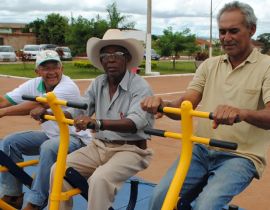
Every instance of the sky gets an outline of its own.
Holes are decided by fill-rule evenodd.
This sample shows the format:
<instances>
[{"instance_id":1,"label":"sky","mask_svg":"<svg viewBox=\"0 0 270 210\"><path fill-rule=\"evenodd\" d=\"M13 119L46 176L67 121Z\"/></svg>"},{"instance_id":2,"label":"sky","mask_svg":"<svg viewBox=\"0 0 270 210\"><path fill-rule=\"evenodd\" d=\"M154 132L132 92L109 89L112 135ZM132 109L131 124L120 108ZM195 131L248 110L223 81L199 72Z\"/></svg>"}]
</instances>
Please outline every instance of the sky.
<instances>
[{"instance_id":1,"label":"sky","mask_svg":"<svg viewBox=\"0 0 270 210\"><path fill-rule=\"evenodd\" d=\"M94 18L98 14L103 18L107 18L107 14L106 9L107 5L112 4L114 0L80 0L79 2L72 0L0 0L1 5L0 10L0 23L28 23L37 19L38 18L45 19L47 15L53 12L67 17L70 19L72 15L75 19L80 15L85 18L89 19ZM210 19L210 10L211 0L152 0L152 34L159 35L163 34L163 30L170 26L173 28L173 31L182 31L187 28L198 37L209 37ZM147 9L147 0L115 0L119 12L123 15L129 16L128 20L135 22L135 28L141 30L146 31ZM257 30L254 38L263 33L270 33L270 16L269 12L270 4L270 0L245 0L244 2L252 6L258 19ZM213 17L212 21L213 25L213 37L218 39L218 33L216 21L216 16L220 8L226 3L233 0L212 0L212 5Z\"/></svg>"}]
</instances>

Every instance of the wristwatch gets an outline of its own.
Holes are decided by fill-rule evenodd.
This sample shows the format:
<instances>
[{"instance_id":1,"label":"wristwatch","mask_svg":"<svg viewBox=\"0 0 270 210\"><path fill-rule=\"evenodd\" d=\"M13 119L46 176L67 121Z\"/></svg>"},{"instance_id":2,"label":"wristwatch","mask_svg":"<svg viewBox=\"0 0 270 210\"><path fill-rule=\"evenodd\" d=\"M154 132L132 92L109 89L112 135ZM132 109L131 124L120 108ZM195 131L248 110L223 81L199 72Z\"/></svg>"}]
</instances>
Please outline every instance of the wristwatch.
<instances>
[{"instance_id":1,"label":"wristwatch","mask_svg":"<svg viewBox=\"0 0 270 210\"><path fill-rule=\"evenodd\" d=\"M95 129L96 132L102 130L103 128L103 121L101 120L97 120L96 118L95 122L96 120Z\"/></svg>"}]
</instances>

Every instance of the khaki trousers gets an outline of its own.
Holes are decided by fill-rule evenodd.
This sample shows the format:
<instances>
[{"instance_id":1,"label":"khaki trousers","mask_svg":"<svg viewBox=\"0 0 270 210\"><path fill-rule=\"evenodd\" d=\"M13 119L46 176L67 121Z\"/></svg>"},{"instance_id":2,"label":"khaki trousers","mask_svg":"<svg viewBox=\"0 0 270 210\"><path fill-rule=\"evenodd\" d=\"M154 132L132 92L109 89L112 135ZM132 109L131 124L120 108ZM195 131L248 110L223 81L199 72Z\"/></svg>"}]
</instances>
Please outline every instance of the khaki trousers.
<instances>
[{"instance_id":1,"label":"khaki trousers","mask_svg":"<svg viewBox=\"0 0 270 210\"><path fill-rule=\"evenodd\" d=\"M115 196L119 189L126 180L133 176L138 172L148 167L153 155L153 151L150 149L141 149L134 145L127 145L129 144L120 145L109 143L95 139L85 147L79 149L68 155L67 160L67 167L72 167L87 179L89 185L88 196L88 210L108 210L114 201ZM72 209L72 200L61 202L60 209L63 210L67 210ZM72 188L64 179L63 187L63 191L66 191ZM50 187L52 184L55 165L51 169L51 180Z\"/></svg>"}]
</instances>

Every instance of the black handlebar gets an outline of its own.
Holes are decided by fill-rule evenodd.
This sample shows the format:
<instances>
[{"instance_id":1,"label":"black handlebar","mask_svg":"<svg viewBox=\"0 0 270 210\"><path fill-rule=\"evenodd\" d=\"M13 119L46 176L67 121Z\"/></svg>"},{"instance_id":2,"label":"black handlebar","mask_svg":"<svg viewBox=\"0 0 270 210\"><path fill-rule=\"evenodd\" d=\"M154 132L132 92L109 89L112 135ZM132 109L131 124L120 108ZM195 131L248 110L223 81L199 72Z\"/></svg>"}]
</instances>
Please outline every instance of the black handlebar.
<instances>
[{"instance_id":1,"label":"black handlebar","mask_svg":"<svg viewBox=\"0 0 270 210\"><path fill-rule=\"evenodd\" d=\"M209 144L211 146L223 148L227 149L236 150L237 150L238 144L233 142L224 141L215 139L210 139Z\"/></svg>"},{"instance_id":2,"label":"black handlebar","mask_svg":"<svg viewBox=\"0 0 270 210\"><path fill-rule=\"evenodd\" d=\"M225 141L214 139L210 139L209 144L211 146L222 148L234 150L236 150L238 146L237 143ZM156 129L146 128L148 129L144 129L144 133L151 135L159 136L164 137L165 137L165 132L167 131L163 130Z\"/></svg>"},{"instance_id":3,"label":"black handlebar","mask_svg":"<svg viewBox=\"0 0 270 210\"><path fill-rule=\"evenodd\" d=\"M90 129L95 129L95 124L90 122L90 123L87 124L87 128Z\"/></svg>"},{"instance_id":4,"label":"black handlebar","mask_svg":"<svg viewBox=\"0 0 270 210\"><path fill-rule=\"evenodd\" d=\"M66 106L74 108L77 108L86 110L88 107L88 106L86 103L82 103L76 102L67 101ZM22 98L23 100L36 101L36 99L38 96L22 95Z\"/></svg>"},{"instance_id":5,"label":"black handlebar","mask_svg":"<svg viewBox=\"0 0 270 210\"><path fill-rule=\"evenodd\" d=\"M240 118L241 117L237 116L234 122L235 123L237 123L241 122ZM209 115L209 119L213 120L214 118L213 114L214 116L213 112L210 112Z\"/></svg>"},{"instance_id":6,"label":"black handlebar","mask_svg":"<svg viewBox=\"0 0 270 210\"><path fill-rule=\"evenodd\" d=\"M161 104L160 106L159 104L158 109L157 111L161 113L163 113L163 108Z\"/></svg>"},{"instance_id":7,"label":"black handlebar","mask_svg":"<svg viewBox=\"0 0 270 210\"><path fill-rule=\"evenodd\" d=\"M67 101L67 102L66 106L75 108L82 109L86 110L88 107L89 106L85 103L83 103L73 102Z\"/></svg>"},{"instance_id":8,"label":"black handlebar","mask_svg":"<svg viewBox=\"0 0 270 210\"><path fill-rule=\"evenodd\" d=\"M166 131L165 130L161 130L157 129L146 128L145 130L144 128L144 133L151 135L159 136L164 137L166 137L164 135Z\"/></svg>"},{"instance_id":9,"label":"black handlebar","mask_svg":"<svg viewBox=\"0 0 270 210\"><path fill-rule=\"evenodd\" d=\"M23 100L36 101L36 98L37 96L23 95L22 94L22 98Z\"/></svg>"}]
</instances>

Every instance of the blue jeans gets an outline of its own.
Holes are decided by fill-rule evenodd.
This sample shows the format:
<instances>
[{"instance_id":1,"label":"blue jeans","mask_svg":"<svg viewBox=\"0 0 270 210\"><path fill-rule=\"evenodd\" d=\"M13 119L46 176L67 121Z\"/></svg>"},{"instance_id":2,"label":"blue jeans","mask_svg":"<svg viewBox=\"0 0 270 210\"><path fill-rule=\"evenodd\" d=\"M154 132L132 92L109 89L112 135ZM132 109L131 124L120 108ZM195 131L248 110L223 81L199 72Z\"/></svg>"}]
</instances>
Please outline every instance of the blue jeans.
<instances>
[{"instance_id":1,"label":"blue jeans","mask_svg":"<svg viewBox=\"0 0 270 210\"><path fill-rule=\"evenodd\" d=\"M221 210L223 206L229 203L233 197L243 191L257 174L256 169L252 161L233 154L219 151L211 150L202 145L195 145L194 147L191 165L179 196L182 198L202 182L204 182L205 177L208 177L207 183L194 201L192 207L193 210ZM150 200L149 209L152 210L157 210L161 209L164 200L178 163L180 159L177 159L160 182L155 188L152 196Z\"/></svg>"},{"instance_id":2,"label":"blue jeans","mask_svg":"<svg viewBox=\"0 0 270 210\"><path fill-rule=\"evenodd\" d=\"M31 156L34 155L39 155L39 163L37 167L35 179L33 181L30 193L26 197L27 202L30 202L36 205L41 206L45 203L48 197L49 187L50 168L54 163L56 161L59 144L59 137L49 139L45 133L40 131L29 131L25 132L21 132L12 134L6 137L2 141L3 151L15 162L23 162L23 155ZM0 194L2 195L19 196L22 192L22 185L14 176L9 173L1 173L0 180ZM70 136L69 152L71 152L78 149L84 145L81 140L74 136Z\"/></svg>"}]
</instances>

